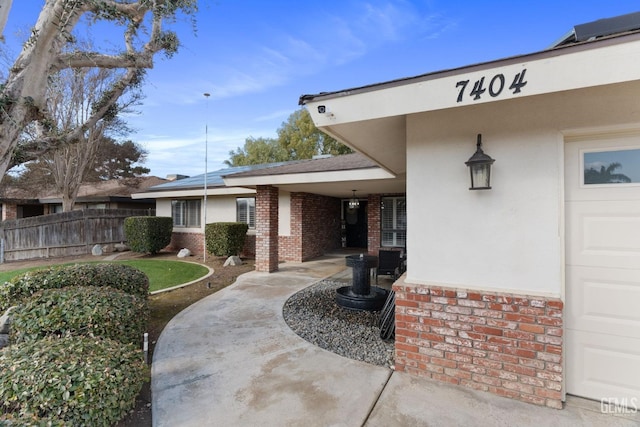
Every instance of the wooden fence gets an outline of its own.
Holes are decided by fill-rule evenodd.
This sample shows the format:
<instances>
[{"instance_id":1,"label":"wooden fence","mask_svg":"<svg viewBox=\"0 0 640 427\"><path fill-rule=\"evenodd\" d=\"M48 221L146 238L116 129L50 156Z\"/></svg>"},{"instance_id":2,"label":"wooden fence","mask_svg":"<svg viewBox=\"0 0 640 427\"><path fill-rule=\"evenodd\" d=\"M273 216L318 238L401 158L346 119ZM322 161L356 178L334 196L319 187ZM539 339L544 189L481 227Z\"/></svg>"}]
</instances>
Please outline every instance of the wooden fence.
<instances>
[{"instance_id":1,"label":"wooden fence","mask_svg":"<svg viewBox=\"0 0 640 427\"><path fill-rule=\"evenodd\" d=\"M2 244L0 251L0 262L79 255L91 253L93 246L97 244L104 245L114 244L126 241L123 224L125 217L150 215L147 210L113 209L87 209L55 214L3 221L0 225L0 237Z\"/></svg>"}]
</instances>

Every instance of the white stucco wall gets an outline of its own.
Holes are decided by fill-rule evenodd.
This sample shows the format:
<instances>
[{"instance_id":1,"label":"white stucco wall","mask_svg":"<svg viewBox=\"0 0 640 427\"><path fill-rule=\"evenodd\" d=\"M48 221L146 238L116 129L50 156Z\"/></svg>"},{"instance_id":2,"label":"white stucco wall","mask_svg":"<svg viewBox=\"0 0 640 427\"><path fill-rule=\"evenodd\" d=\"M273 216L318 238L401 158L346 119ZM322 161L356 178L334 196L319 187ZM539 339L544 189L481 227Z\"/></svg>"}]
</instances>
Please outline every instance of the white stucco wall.
<instances>
[{"instance_id":1,"label":"white stucco wall","mask_svg":"<svg viewBox=\"0 0 640 427\"><path fill-rule=\"evenodd\" d=\"M278 222L278 232L279 236L291 236L291 202L290 193L282 190L279 190Z\"/></svg>"},{"instance_id":2,"label":"white stucco wall","mask_svg":"<svg viewBox=\"0 0 640 427\"><path fill-rule=\"evenodd\" d=\"M208 196L207 201L207 216L206 223L219 222L236 222L236 199L239 197L255 197L252 193L239 195ZM171 199L156 199L156 215L172 217ZM173 230L183 233L202 233L204 230L204 208L201 215L203 225L199 228L177 227ZM254 232L250 229L249 233Z\"/></svg>"},{"instance_id":3,"label":"white stucco wall","mask_svg":"<svg viewBox=\"0 0 640 427\"><path fill-rule=\"evenodd\" d=\"M217 196L213 197L209 196L207 199L207 204L208 208L207 213L207 223L218 222L234 222L237 220L236 209L236 201L237 197L254 197L253 195L241 196L234 196Z\"/></svg>"},{"instance_id":4,"label":"white stucco wall","mask_svg":"<svg viewBox=\"0 0 640 427\"><path fill-rule=\"evenodd\" d=\"M633 98L625 95L629 87L590 88L581 92L557 94L413 115L407 118L407 133L408 261L407 282L442 285L466 288L506 290L519 293L562 296L564 273L563 131L637 121ZM492 190L469 191L469 172L464 163L474 152L477 132L483 134L483 150L496 160L492 170Z\"/></svg>"},{"instance_id":5,"label":"white stucco wall","mask_svg":"<svg viewBox=\"0 0 640 427\"><path fill-rule=\"evenodd\" d=\"M171 201L172 200L166 199L156 199L156 216L172 217L170 216L172 216Z\"/></svg>"},{"instance_id":6,"label":"white stucco wall","mask_svg":"<svg viewBox=\"0 0 640 427\"><path fill-rule=\"evenodd\" d=\"M475 151L475 135L450 133L446 136L442 135L430 144L410 144L408 160L409 179L407 184L408 202L408 253L410 257L409 281L475 288L520 289L543 293L559 294L561 281L560 197L558 153L559 135L543 133L528 135L525 141L513 134L498 135L490 132L485 135L485 152L496 160L492 173L492 190L470 191L468 171L464 163ZM411 174L413 170L420 171L419 175Z\"/></svg>"}]
</instances>

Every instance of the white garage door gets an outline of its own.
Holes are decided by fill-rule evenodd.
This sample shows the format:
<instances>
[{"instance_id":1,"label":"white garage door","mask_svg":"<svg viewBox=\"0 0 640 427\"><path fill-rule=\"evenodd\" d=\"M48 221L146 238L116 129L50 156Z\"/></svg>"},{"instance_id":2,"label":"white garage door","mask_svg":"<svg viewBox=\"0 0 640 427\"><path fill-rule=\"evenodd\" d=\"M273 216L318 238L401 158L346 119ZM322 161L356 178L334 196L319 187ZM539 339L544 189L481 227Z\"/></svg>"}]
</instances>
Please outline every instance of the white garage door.
<instances>
[{"instance_id":1,"label":"white garage door","mask_svg":"<svg viewBox=\"0 0 640 427\"><path fill-rule=\"evenodd\" d=\"M640 132L614 136L567 139L565 146L566 265L565 349L566 389L567 393L598 400L613 399L630 407L640 404Z\"/></svg>"}]
</instances>

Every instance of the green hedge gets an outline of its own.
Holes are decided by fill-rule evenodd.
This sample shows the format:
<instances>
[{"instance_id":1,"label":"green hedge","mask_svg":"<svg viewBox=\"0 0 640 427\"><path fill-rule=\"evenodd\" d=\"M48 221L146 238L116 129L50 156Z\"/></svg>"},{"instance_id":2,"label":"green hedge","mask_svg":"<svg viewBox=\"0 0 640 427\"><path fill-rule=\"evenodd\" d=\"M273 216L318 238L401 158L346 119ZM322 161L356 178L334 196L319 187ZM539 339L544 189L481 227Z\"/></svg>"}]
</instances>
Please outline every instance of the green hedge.
<instances>
[{"instance_id":1,"label":"green hedge","mask_svg":"<svg viewBox=\"0 0 640 427\"><path fill-rule=\"evenodd\" d=\"M235 222L220 222L214 223L206 224L205 229L206 248L208 252L217 256L231 256L240 254L243 248L249 226L245 223Z\"/></svg>"},{"instance_id":2,"label":"green hedge","mask_svg":"<svg viewBox=\"0 0 640 427\"><path fill-rule=\"evenodd\" d=\"M16 277L11 280L0 285L0 314L9 307L18 304L26 298L43 289L62 288L68 286L84 286L109 287L122 290L125 292L145 298L149 291L149 284L148 277L141 271L128 265L104 263L100 264L81 264L62 266L56 266L41 270L30 271Z\"/></svg>"},{"instance_id":3,"label":"green hedge","mask_svg":"<svg viewBox=\"0 0 640 427\"><path fill-rule=\"evenodd\" d=\"M173 219L169 217L142 216L138 217L129 217L124 220L124 231L127 242L132 251L137 252L155 254L170 244L173 230Z\"/></svg>"},{"instance_id":4,"label":"green hedge","mask_svg":"<svg viewBox=\"0 0 640 427\"><path fill-rule=\"evenodd\" d=\"M109 426L119 421L135 404L135 400L144 382L148 380L148 369L143 359L142 351L116 341L84 337L71 337L55 338L49 337L41 340L15 344L0 351L0 425L36 425Z\"/></svg>"},{"instance_id":5,"label":"green hedge","mask_svg":"<svg viewBox=\"0 0 640 427\"><path fill-rule=\"evenodd\" d=\"M10 331L10 343L16 343L41 339L46 336L77 335L85 335L112 339L127 343L139 345L146 329L149 312L146 300L113 288L83 287L68 287L61 289L47 289L35 294L24 303L16 307L12 312L12 321Z\"/></svg>"}]
</instances>

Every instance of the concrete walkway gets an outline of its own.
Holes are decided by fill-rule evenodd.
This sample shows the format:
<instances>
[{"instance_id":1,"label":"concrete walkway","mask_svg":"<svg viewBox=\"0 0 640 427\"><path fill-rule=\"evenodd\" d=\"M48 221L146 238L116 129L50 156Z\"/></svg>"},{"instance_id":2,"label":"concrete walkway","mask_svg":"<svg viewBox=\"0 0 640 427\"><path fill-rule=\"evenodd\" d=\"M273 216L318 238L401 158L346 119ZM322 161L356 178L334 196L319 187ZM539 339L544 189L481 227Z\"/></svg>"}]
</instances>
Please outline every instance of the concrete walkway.
<instances>
[{"instance_id":1,"label":"concrete walkway","mask_svg":"<svg viewBox=\"0 0 640 427\"><path fill-rule=\"evenodd\" d=\"M417 378L385 368L345 358L319 348L298 337L288 328L282 316L282 306L290 295L324 278L344 274L344 256L334 256L300 264L281 264L279 272L270 274L251 272L240 277L236 283L194 304L175 317L164 330L155 348L152 369L152 413L154 426L379 426L548 426L640 426L640 415L618 416L600 413L600 403L571 398L564 410L548 409L468 389Z\"/></svg>"}]
</instances>

